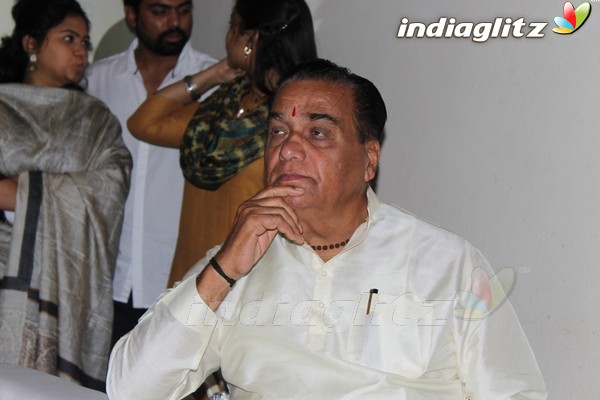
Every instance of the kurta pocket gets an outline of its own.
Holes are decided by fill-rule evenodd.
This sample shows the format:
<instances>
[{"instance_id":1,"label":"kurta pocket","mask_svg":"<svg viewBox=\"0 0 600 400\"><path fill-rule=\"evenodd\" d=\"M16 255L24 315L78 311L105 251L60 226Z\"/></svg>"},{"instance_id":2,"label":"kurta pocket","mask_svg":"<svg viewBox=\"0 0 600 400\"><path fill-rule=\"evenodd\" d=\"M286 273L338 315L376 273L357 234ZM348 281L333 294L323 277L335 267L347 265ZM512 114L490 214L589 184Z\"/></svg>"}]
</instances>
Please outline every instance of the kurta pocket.
<instances>
[{"instance_id":1,"label":"kurta pocket","mask_svg":"<svg viewBox=\"0 0 600 400\"><path fill-rule=\"evenodd\" d=\"M364 365L379 370L403 376L409 378L416 378L420 376L426 371L429 361L432 345L432 333L434 328L430 322L433 317L433 308L426 305L411 293L400 296L385 294L374 295L370 312L363 321L357 322L349 329L348 348L349 361Z\"/></svg>"}]
</instances>

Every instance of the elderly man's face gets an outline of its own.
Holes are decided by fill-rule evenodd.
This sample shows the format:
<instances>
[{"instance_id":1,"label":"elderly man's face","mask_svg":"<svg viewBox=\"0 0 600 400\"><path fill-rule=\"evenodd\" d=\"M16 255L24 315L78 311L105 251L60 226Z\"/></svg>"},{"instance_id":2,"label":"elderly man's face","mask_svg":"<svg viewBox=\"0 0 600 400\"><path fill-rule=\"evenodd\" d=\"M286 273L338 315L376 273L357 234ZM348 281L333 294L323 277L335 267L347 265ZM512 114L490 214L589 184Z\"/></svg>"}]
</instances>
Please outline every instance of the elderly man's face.
<instances>
[{"instance_id":1,"label":"elderly man's face","mask_svg":"<svg viewBox=\"0 0 600 400\"><path fill-rule=\"evenodd\" d=\"M312 208L334 211L341 207L364 200L367 183L374 177L379 156L379 145L377 141L370 141L364 144L359 142L354 123L354 96L350 89L340 84L317 80L292 82L281 89L273 103L268 129L268 137L265 161L267 185L286 185L303 188L305 192L302 196L289 197L285 200L298 210Z\"/></svg>"}]
</instances>

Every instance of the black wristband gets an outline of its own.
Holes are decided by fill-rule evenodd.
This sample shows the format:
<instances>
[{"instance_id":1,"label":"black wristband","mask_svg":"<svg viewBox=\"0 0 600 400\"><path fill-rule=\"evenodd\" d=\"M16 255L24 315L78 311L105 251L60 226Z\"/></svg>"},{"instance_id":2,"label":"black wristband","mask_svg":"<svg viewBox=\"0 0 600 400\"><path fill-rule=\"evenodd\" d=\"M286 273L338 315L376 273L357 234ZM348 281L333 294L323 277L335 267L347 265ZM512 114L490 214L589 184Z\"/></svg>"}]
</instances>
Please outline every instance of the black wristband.
<instances>
[{"instance_id":1,"label":"black wristband","mask_svg":"<svg viewBox=\"0 0 600 400\"><path fill-rule=\"evenodd\" d=\"M222 277L229 283L230 287L233 287L237 281L227 276L214 257L209 260L209 262L216 272Z\"/></svg>"}]
</instances>

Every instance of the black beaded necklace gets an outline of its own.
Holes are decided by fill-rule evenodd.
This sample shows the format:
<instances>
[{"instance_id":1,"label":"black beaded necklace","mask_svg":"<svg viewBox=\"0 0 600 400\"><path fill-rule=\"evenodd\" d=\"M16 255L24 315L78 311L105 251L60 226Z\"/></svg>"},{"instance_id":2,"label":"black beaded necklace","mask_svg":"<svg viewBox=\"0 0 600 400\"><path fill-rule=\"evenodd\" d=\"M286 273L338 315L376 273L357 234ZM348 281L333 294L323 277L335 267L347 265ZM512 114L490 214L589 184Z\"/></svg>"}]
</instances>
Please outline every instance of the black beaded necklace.
<instances>
[{"instance_id":1,"label":"black beaded necklace","mask_svg":"<svg viewBox=\"0 0 600 400\"><path fill-rule=\"evenodd\" d=\"M348 243L350 239L349 238L339 243L338 243L326 245L319 245L315 246L311 245L311 248L316 251L329 250L337 249L343 247Z\"/></svg>"}]
</instances>

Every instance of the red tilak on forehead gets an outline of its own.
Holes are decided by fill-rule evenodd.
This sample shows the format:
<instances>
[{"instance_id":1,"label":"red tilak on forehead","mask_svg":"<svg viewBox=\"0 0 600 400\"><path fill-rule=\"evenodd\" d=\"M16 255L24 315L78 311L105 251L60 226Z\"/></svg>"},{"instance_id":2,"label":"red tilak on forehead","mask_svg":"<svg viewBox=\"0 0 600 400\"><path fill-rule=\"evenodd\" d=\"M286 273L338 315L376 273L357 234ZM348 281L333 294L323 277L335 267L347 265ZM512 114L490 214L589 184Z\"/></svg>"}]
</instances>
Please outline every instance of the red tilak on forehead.
<instances>
[{"instance_id":1,"label":"red tilak on forehead","mask_svg":"<svg viewBox=\"0 0 600 400\"><path fill-rule=\"evenodd\" d=\"M291 116L294 117L296 116L296 106L294 106Z\"/></svg>"}]
</instances>

